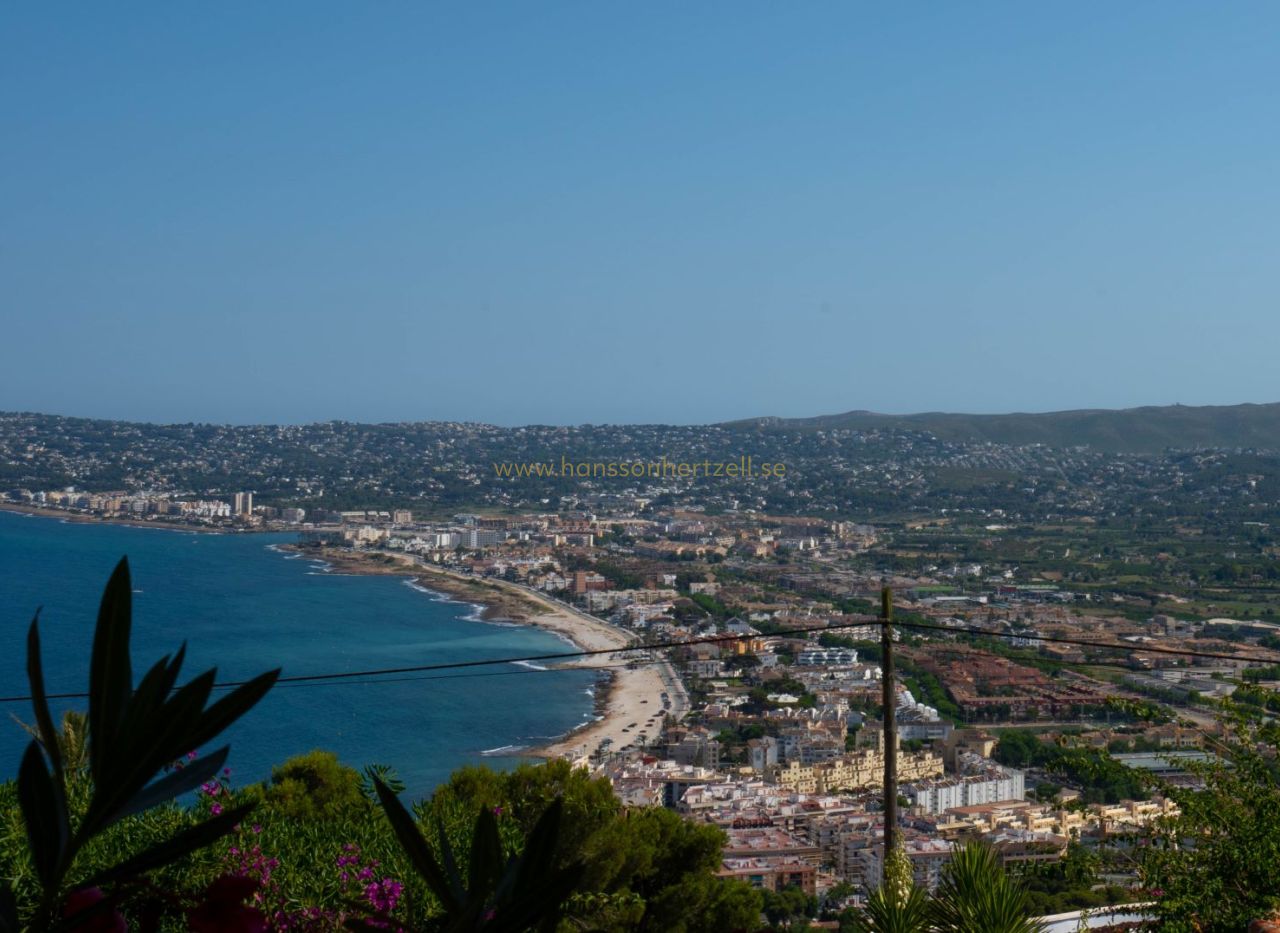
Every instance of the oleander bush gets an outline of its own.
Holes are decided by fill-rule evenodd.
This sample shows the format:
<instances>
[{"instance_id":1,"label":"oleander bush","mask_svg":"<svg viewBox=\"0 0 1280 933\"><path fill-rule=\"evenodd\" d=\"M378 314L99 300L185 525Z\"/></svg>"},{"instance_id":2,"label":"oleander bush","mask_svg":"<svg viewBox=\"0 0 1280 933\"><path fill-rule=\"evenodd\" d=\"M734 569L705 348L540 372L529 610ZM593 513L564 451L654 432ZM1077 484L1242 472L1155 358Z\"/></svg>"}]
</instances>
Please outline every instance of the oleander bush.
<instances>
[{"instance_id":1,"label":"oleander bush","mask_svg":"<svg viewBox=\"0 0 1280 933\"><path fill-rule=\"evenodd\" d=\"M15 808L21 815L25 852L0 886L0 930L55 929L122 923L119 906L139 896L159 905L159 891L153 897L148 876L202 849L231 831L252 807L237 805L185 822L166 804L215 777L224 768L229 749L224 746L202 757L189 751L212 741L267 694L280 672L264 673L210 704L216 671L207 671L178 685L186 646L156 662L134 687L130 653L132 591L127 560L119 562L102 596L91 652L87 717L65 717L61 731L54 724L46 697L37 614L28 631L27 669L34 716L33 737L23 756L14 790L16 806L5 809L8 822ZM204 898L181 906L189 914L211 908ZM230 888L212 891L231 909L236 909ZM169 765L185 755L181 768Z\"/></svg>"}]
</instances>

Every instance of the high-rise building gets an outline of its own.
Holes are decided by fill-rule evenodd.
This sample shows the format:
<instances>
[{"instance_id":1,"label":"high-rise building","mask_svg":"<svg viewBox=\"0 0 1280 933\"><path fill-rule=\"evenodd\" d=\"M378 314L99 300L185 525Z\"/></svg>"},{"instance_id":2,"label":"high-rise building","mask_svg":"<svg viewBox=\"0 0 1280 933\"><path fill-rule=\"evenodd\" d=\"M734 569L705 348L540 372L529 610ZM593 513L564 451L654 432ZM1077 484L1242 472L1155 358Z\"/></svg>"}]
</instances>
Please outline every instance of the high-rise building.
<instances>
[{"instance_id":1,"label":"high-rise building","mask_svg":"<svg viewBox=\"0 0 1280 933\"><path fill-rule=\"evenodd\" d=\"M253 511L253 492L238 492L234 494L232 509L233 514L243 516L251 515Z\"/></svg>"}]
</instances>

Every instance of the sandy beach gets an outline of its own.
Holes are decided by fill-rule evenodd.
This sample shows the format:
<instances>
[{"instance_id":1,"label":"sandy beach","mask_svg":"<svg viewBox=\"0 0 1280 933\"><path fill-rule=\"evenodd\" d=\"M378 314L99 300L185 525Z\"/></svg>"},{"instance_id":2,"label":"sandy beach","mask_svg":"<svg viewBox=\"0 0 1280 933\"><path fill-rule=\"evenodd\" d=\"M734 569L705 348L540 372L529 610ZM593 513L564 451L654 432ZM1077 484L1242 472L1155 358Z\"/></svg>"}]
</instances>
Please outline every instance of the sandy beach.
<instances>
[{"instance_id":1,"label":"sandy beach","mask_svg":"<svg viewBox=\"0 0 1280 933\"><path fill-rule=\"evenodd\" d=\"M618 752L641 741L655 741L661 732L664 712L678 719L689 710L685 690L668 662L643 652L612 653L634 644L635 636L542 593L515 583L489 578L477 578L440 567L414 556L382 552L364 553L326 548L314 552L339 572L411 575L423 586L484 607L483 618L534 625L556 633L584 651L607 652L558 662L558 666L607 670L609 681L601 686L596 719L547 746L524 751L535 757L582 759L604 746ZM663 693L671 705L664 709Z\"/></svg>"},{"instance_id":2,"label":"sandy beach","mask_svg":"<svg viewBox=\"0 0 1280 933\"><path fill-rule=\"evenodd\" d=\"M575 759L592 754L606 743L609 750L619 751L643 741L655 741L661 732L665 712L680 720L689 708L683 686L667 661L649 653L636 651L618 655L602 654L564 662L566 666L609 669L611 680L598 720L579 729L550 745L531 751L541 757L564 757ZM541 593L518 584L494 581L545 609L528 621L562 635L584 650L602 650L628 647L634 643L635 636ZM663 693L669 699L670 707L664 710ZM423 581L428 587L433 577L427 576ZM637 662L633 668L627 662Z\"/></svg>"},{"instance_id":3,"label":"sandy beach","mask_svg":"<svg viewBox=\"0 0 1280 933\"><path fill-rule=\"evenodd\" d=\"M595 718L547 746L522 750L532 757L581 759L603 748L616 751L659 739L665 714L680 720L689 711L686 691L669 662L659 655L641 651L614 654L635 644L636 636L543 593L515 583L448 570L416 556L382 551L353 551L339 548L284 545L285 549L299 551L325 561L335 573L399 575L415 579L421 586L481 607L480 617L487 621L506 621L536 626L555 633L580 650L602 653L553 662L553 666L600 670ZM172 531L225 534L231 531L172 521L101 517L68 510L4 502L0 509L78 523L117 524Z\"/></svg>"}]
</instances>

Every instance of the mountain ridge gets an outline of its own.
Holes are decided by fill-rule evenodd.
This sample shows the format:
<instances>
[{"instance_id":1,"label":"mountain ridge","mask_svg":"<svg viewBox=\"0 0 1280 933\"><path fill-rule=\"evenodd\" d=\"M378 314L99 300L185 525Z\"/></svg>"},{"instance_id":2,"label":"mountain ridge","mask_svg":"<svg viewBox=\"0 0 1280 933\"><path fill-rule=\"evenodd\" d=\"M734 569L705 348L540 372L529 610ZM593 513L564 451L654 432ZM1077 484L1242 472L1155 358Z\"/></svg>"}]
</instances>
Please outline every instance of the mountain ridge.
<instances>
[{"instance_id":1,"label":"mountain ridge","mask_svg":"<svg viewBox=\"0 0 1280 933\"><path fill-rule=\"evenodd\" d=\"M1147 453L1170 449L1233 448L1280 449L1280 403L1245 403L1234 405L1206 406L1167 405L1116 409L1077 409L1049 412L1014 412L1003 414L978 414L927 412L898 415L856 410L836 414L799 418L759 417L720 423L722 427L737 429L782 430L912 430L929 432L944 440L1022 445L1039 444L1055 447L1091 447L1113 453Z\"/></svg>"},{"instance_id":2,"label":"mountain ridge","mask_svg":"<svg viewBox=\"0 0 1280 933\"><path fill-rule=\"evenodd\" d=\"M1076 409L1048 412L1015 412L996 414L974 414L933 411L905 414L889 414L860 409L834 414L803 417L762 416L698 425L651 423L556 425L499 425L482 422L448 420L361 422L343 420L279 425L247 425L211 423L157 423L30 412L0 411L0 421L25 418L48 419L76 430L111 428L160 431L190 427L206 430L235 430L243 428L304 428L322 425L386 429L458 425L497 433L535 429L645 428L650 429L714 428L730 431L789 431L810 432L834 430L925 432L945 441L1023 446L1037 444L1058 448L1089 447L1105 453L1159 453L1166 450L1241 449L1280 452L1280 402L1208 406L1165 405L1115 409Z\"/></svg>"}]
</instances>

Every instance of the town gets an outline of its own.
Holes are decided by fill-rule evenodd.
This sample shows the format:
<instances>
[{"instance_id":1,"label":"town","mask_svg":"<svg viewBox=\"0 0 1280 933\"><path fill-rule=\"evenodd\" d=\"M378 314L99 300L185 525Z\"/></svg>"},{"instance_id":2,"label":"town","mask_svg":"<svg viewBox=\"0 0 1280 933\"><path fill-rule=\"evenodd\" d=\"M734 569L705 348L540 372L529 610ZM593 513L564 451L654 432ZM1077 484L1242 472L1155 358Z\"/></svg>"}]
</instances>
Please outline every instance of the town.
<instances>
[{"instance_id":1,"label":"town","mask_svg":"<svg viewBox=\"0 0 1280 933\"><path fill-rule=\"evenodd\" d=\"M697 504L694 492L654 488L584 492L552 509L483 508L421 518L408 506L338 510L256 501L253 495L17 488L5 493L8 504L93 518L188 524L225 530L296 529L299 548L321 559L421 575L422 584L452 592L483 584L529 600L531 625L546 608L609 627L617 649L600 668L598 723L566 738L548 753L607 777L625 805L663 807L726 832L721 875L746 881L778 900L802 894L799 910L812 915L860 902L884 877L884 693L879 595L886 586L895 595L893 707L901 838L917 885L932 890L959 841L987 841L1006 866L1032 880L1032 902L1044 914L1140 901L1129 849L1144 828L1178 813L1170 788L1198 786L1222 729L1215 709L1230 697L1258 697L1280 677L1280 627L1275 618L1271 506L1208 523L1184 517L1151 533L1144 516L1099 521L1094 516L1031 516L979 501L959 513L947 507L839 519ZM627 679L657 669L660 687L627 689ZM1258 478L1245 476L1240 494L1256 493ZM1219 476L1219 495L1236 480Z\"/></svg>"}]
</instances>

